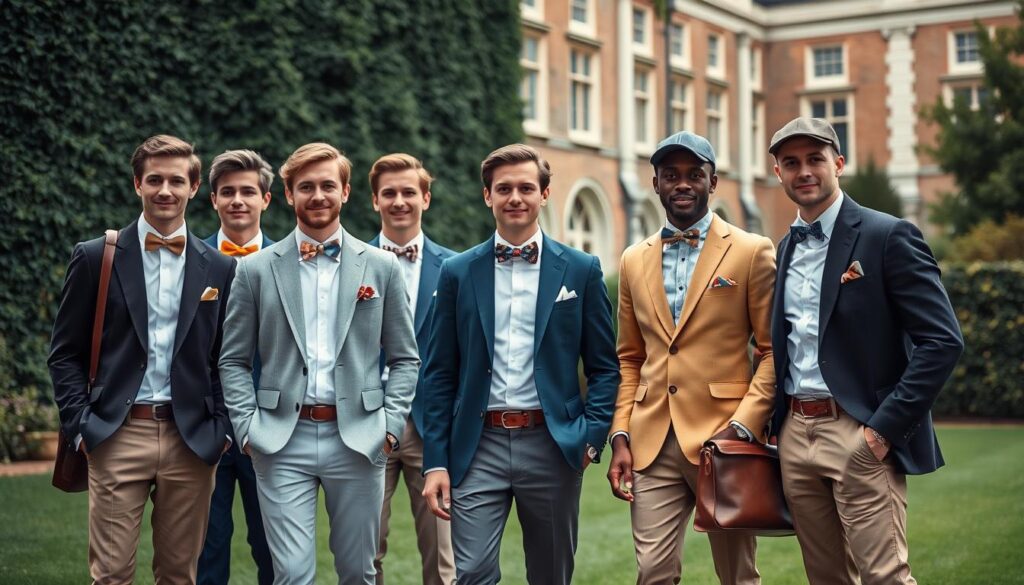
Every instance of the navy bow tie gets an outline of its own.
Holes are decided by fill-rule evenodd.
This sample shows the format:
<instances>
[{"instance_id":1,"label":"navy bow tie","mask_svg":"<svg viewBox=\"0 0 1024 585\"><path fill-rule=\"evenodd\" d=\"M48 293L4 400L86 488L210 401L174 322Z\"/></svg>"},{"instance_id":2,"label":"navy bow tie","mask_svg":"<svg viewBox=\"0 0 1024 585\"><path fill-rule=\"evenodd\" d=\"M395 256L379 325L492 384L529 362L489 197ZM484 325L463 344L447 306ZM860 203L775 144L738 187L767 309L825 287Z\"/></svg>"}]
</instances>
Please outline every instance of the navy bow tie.
<instances>
[{"instance_id":1,"label":"navy bow tie","mask_svg":"<svg viewBox=\"0 0 1024 585\"><path fill-rule=\"evenodd\" d=\"M495 243L495 256L498 263L503 263L517 257L521 258L531 264L536 264L539 258L538 251L538 245L535 241L522 247L507 246L499 243Z\"/></svg>"},{"instance_id":2,"label":"navy bow tie","mask_svg":"<svg viewBox=\"0 0 1024 585\"><path fill-rule=\"evenodd\" d=\"M790 227L790 234L795 243L799 243L805 241L808 237L812 237L820 241L823 241L825 237L821 226L820 221L816 221L809 226L794 225Z\"/></svg>"}]
</instances>

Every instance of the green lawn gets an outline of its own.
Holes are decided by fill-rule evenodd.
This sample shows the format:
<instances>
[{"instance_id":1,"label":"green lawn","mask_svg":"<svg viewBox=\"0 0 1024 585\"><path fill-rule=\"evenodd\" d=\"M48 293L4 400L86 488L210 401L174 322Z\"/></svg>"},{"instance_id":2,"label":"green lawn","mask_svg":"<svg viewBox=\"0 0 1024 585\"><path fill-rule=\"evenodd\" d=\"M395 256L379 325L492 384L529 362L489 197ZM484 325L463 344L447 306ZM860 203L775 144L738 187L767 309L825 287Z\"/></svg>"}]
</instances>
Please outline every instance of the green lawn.
<instances>
[{"instance_id":1,"label":"green lawn","mask_svg":"<svg viewBox=\"0 0 1024 585\"><path fill-rule=\"evenodd\" d=\"M1024 583L1024 427L941 428L940 437L948 465L930 476L911 478L909 522L911 565L920 584L949 585ZM0 479L0 583L7 585L87 583L86 496L63 494L50 487L47 476ZM604 477L605 465L590 468L585 479L575 583L586 584L629 584L636 578L627 504L611 498ZM419 569L406 493L402 487L396 497L391 553L386 561L389 585L416 584ZM795 538L760 539L758 561L765 584L780 585L805 583ZM716 584L706 536L690 532L686 538L684 584ZM502 551L503 583L525 583L520 529L512 514ZM255 583L254 569L242 534L235 532L232 584ZM318 583L335 583L326 537L326 519L321 510L319 537ZM152 583L148 522L139 553L137 583ZM240 505L235 505L236 526L243 523Z\"/></svg>"}]
</instances>

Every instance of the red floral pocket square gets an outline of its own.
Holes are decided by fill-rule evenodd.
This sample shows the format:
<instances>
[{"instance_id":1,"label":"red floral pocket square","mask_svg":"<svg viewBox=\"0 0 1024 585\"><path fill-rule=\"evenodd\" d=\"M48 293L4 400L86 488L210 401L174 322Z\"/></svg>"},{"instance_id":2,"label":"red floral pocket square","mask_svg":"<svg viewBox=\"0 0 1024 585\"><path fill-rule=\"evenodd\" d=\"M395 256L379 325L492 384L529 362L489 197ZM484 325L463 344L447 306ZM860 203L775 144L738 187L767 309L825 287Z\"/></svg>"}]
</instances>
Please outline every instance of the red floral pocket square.
<instances>
[{"instance_id":1,"label":"red floral pocket square","mask_svg":"<svg viewBox=\"0 0 1024 585\"><path fill-rule=\"evenodd\" d=\"M841 284L844 284L850 281L862 278L864 274L862 267L859 261L854 261L845 272L841 275Z\"/></svg>"},{"instance_id":2,"label":"red floral pocket square","mask_svg":"<svg viewBox=\"0 0 1024 585\"><path fill-rule=\"evenodd\" d=\"M723 288L735 286L737 285L736 281L726 277L721 276L717 276L710 284L708 288L711 289Z\"/></svg>"},{"instance_id":3,"label":"red floral pocket square","mask_svg":"<svg viewBox=\"0 0 1024 585\"><path fill-rule=\"evenodd\" d=\"M375 289L371 286L367 285L363 285L359 287L357 294L357 301L363 301L372 299L377 298L380 296Z\"/></svg>"}]
</instances>

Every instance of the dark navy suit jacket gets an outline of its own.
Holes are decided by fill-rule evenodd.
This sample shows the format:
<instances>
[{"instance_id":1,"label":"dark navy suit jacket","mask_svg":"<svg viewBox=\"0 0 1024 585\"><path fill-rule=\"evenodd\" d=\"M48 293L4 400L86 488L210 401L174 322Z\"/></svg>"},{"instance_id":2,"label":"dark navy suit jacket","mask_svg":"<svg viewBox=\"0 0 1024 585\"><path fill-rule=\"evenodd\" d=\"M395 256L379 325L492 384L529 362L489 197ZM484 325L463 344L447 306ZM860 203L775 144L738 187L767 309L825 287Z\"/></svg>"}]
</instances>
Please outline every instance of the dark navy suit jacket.
<instances>
[{"instance_id":1,"label":"dark navy suit jacket","mask_svg":"<svg viewBox=\"0 0 1024 585\"><path fill-rule=\"evenodd\" d=\"M612 323L611 308L598 259L544 236L535 318L534 377L547 428L571 467L580 470L587 443L601 450L607 438L620 378ZM494 237L444 262L439 277L423 384L426 407L423 469L447 467L453 485L460 484L478 447L489 402L494 348L495 304ZM586 399L581 393L577 367L581 357L587 382ZM577 295L575 299L554 302L563 286Z\"/></svg>"},{"instance_id":2,"label":"dark navy suit jacket","mask_svg":"<svg viewBox=\"0 0 1024 585\"><path fill-rule=\"evenodd\" d=\"M959 326L940 278L940 270L920 231L911 223L858 205L851 197L845 195L830 240L822 276L819 324L819 363L824 380L840 407L855 419L879 432L892 443L892 453L897 469L910 475L932 472L944 463L932 425L930 409L962 353L963 343ZM772 427L778 434L789 410L783 386L789 369L787 338L791 328L785 317L784 305L786 276L794 245L788 234L778 245L778 267L773 310L772 341L777 379L776 406ZM865 276L841 285L841 276L854 261L860 261Z\"/></svg>"},{"instance_id":3,"label":"dark navy suit jacket","mask_svg":"<svg viewBox=\"0 0 1024 585\"><path fill-rule=\"evenodd\" d=\"M414 328L421 361L425 363L429 337L434 295L442 262L456 253L432 241L424 233L421 269L417 297L417 305L414 309ZM418 432L422 433L424 426L424 403L423 394L424 376L419 376L416 392L411 409L411 416ZM379 234L367 243L375 248L380 246L380 238ZM382 373L386 362L386 356L382 350L380 368Z\"/></svg>"}]
</instances>

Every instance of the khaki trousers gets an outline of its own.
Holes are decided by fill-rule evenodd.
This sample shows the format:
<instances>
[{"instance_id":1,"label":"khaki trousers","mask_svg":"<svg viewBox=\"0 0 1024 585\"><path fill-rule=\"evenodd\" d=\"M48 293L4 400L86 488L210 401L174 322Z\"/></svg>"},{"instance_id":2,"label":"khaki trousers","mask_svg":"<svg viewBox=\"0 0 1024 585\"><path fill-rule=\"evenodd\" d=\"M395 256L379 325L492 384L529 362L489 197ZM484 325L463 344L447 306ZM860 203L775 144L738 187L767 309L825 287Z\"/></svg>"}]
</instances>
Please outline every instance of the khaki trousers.
<instances>
[{"instance_id":1,"label":"khaki trousers","mask_svg":"<svg viewBox=\"0 0 1024 585\"><path fill-rule=\"evenodd\" d=\"M631 505L632 526L638 567L637 585L658 585L680 583L682 572L682 547L687 525L696 501L696 490L698 467L687 460L678 444L674 431L670 428L663 446L653 463L645 469L633 472L633 488L634 500ZM741 534L716 532L708 534L716 572L722 585L756 585L760 583L760 577L755 565L756 543L755 537Z\"/></svg>"},{"instance_id":2,"label":"khaki trousers","mask_svg":"<svg viewBox=\"0 0 1024 585\"><path fill-rule=\"evenodd\" d=\"M379 549L374 561L377 585L384 585L383 560L387 552L387 541L391 511L391 500L398 485L400 474L404 476L410 499L411 510L413 515L418 546L422 561L422 584L427 585L451 585L455 580L454 556L452 547L450 522L442 520L432 514L422 493L425 479L422 475L423 453L423 441L410 417L405 427L398 451L390 455L386 465Z\"/></svg>"},{"instance_id":3,"label":"khaki trousers","mask_svg":"<svg viewBox=\"0 0 1024 585\"><path fill-rule=\"evenodd\" d=\"M90 572L93 582L100 585L128 584L133 582L143 513L147 499L152 498L153 573L155 585L195 584L198 559L204 542L216 466L208 465L192 452L180 436L174 422L133 419L89 453L89 552Z\"/></svg>"},{"instance_id":4,"label":"khaki trousers","mask_svg":"<svg viewBox=\"0 0 1024 585\"><path fill-rule=\"evenodd\" d=\"M832 417L807 418L792 412L784 424L779 442L783 487L792 514L809 584L916 584L910 573L906 535L906 483L904 474L895 473L890 454L880 463L868 447L861 424L845 413Z\"/></svg>"}]
</instances>

